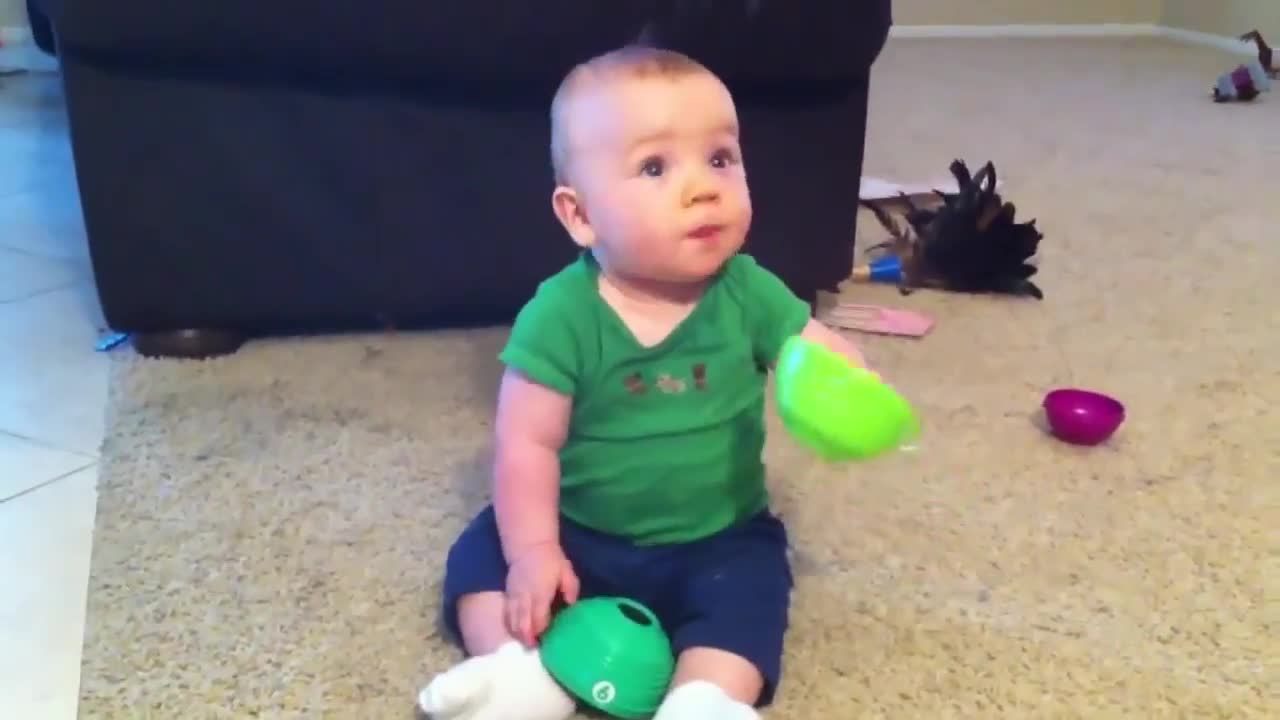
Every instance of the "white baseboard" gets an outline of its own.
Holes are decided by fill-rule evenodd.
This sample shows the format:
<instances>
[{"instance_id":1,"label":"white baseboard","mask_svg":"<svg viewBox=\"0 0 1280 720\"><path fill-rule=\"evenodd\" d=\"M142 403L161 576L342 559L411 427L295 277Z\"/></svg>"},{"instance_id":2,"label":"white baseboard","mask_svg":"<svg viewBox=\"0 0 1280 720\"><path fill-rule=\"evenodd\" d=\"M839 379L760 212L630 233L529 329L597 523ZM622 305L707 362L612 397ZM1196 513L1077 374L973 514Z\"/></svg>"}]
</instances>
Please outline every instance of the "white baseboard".
<instances>
[{"instance_id":1,"label":"white baseboard","mask_svg":"<svg viewBox=\"0 0 1280 720\"><path fill-rule=\"evenodd\" d=\"M896 25L890 29L890 38L1025 38L1076 37L1163 37L1188 43L1211 47L1235 54L1250 56L1256 55L1256 46L1233 37L1217 35L1154 24L1059 24L995 25Z\"/></svg>"},{"instance_id":2,"label":"white baseboard","mask_svg":"<svg viewBox=\"0 0 1280 720\"><path fill-rule=\"evenodd\" d=\"M29 27L0 27L0 69L11 70L23 70L43 73L58 72L59 66L58 60L40 50L35 44Z\"/></svg>"},{"instance_id":3,"label":"white baseboard","mask_svg":"<svg viewBox=\"0 0 1280 720\"><path fill-rule=\"evenodd\" d=\"M1161 36L1194 44L1217 48L1235 54L1257 57L1257 47L1254 43L1243 41L1235 37L1217 35L1178 28L1166 27L1161 27Z\"/></svg>"}]
</instances>

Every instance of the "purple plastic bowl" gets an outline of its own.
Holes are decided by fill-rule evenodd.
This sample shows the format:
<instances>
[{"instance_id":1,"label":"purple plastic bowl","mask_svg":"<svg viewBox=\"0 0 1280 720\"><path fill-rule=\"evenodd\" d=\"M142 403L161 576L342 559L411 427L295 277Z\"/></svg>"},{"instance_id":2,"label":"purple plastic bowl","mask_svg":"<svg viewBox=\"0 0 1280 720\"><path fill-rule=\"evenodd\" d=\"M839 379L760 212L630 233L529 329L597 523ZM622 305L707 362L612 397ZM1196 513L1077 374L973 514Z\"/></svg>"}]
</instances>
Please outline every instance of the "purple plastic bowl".
<instances>
[{"instance_id":1,"label":"purple plastic bowl","mask_svg":"<svg viewBox=\"0 0 1280 720\"><path fill-rule=\"evenodd\" d=\"M1064 388L1051 391L1044 397L1043 406L1047 420L1055 436L1066 442L1079 445L1096 445L1108 440L1125 419L1125 408L1119 401L1100 393L1074 388Z\"/></svg>"}]
</instances>

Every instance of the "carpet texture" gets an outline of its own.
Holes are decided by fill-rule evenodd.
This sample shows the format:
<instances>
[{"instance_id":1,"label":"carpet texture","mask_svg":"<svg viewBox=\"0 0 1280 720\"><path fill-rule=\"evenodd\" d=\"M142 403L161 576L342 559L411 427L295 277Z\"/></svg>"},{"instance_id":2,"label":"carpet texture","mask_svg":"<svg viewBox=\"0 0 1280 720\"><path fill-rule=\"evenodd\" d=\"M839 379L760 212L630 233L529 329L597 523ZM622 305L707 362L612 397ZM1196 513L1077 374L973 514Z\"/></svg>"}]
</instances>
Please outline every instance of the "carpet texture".
<instances>
[{"instance_id":1,"label":"carpet texture","mask_svg":"<svg viewBox=\"0 0 1280 720\"><path fill-rule=\"evenodd\" d=\"M877 366L915 401L927 427L920 449L858 466L823 466L775 430L768 451L777 508L791 526L798 580L783 688L768 718L1280 717L1278 618L1280 530L1280 360L1276 173L1280 171L1280 94L1250 106L1219 106L1206 99L1212 80L1235 61L1225 54L1154 40L892 41L876 70L866 173L888 178L934 178L955 158L997 162L1008 198L1042 227L1042 302L850 286L846 297L930 312L939 324L923 341L857 336ZM503 328L484 331L257 342L232 357L204 363L147 362L121 350L114 365L83 661L82 717L406 718L419 685L458 657L437 635L438 590L446 545L486 498L490 424ZM1129 419L1109 445L1073 448L1046 436L1036 413L1044 391L1069 383L1113 393L1128 405ZM883 236L864 214L862 246Z\"/></svg>"}]
</instances>

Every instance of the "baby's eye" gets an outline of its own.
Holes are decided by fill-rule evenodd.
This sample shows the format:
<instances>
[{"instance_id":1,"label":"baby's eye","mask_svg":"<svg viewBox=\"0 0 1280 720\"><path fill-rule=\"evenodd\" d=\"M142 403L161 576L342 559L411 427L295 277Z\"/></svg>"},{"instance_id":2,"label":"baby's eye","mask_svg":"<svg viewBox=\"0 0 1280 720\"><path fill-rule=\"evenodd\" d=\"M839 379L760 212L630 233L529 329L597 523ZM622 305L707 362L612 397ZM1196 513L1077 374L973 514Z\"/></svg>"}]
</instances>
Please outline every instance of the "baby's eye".
<instances>
[{"instance_id":1,"label":"baby's eye","mask_svg":"<svg viewBox=\"0 0 1280 720\"><path fill-rule=\"evenodd\" d=\"M711 160L712 166L718 168L724 168L734 163L737 156L729 148L723 148L713 153Z\"/></svg>"},{"instance_id":2,"label":"baby's eye","mask_svg":"<svg viewBox=\"0 0 1280 720\"><path fill-rule=\"evenodd\" d=\"M662 158L654 156L644 160L641 166L641 173L653 177L660 177L664 170L664 164Z\"/></svg>"}]
</instances>

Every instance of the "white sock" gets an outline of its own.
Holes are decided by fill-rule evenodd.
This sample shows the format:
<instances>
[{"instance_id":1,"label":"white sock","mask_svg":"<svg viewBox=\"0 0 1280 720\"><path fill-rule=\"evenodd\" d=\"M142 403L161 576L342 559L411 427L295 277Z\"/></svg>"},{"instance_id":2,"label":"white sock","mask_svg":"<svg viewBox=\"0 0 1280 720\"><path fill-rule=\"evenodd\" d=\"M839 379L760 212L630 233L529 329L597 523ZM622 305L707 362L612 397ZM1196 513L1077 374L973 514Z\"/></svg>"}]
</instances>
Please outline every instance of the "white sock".
<instances>
[{"instance_id":1,"label":"white sock","mask_svg":"<svg viewBox=\"0 0 1280 720\"><path fill-rule=\"evenodd\" d=\"M652 720L760 720L760 716L754 707L740 702L732 698L717 685L704 681L693 681L681 685L669 693Z\"/></svg>"},{"instance_id":2,"label":"white sock","mask_svg":"<svg viewBox=\"0 0 1280 720\"><path fill-rule=\"evenodd\" d=\"M421 710L434 720L568 720L576 710L576 703L544 669L538 651L526 649L520 643L512 641L491 654L473 657L434 678L419 694L418 702Z\"/></svg>"}]
</instances>

